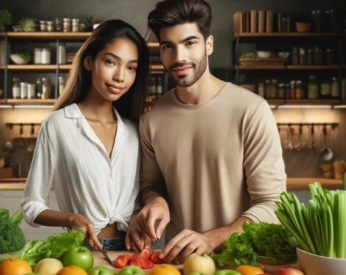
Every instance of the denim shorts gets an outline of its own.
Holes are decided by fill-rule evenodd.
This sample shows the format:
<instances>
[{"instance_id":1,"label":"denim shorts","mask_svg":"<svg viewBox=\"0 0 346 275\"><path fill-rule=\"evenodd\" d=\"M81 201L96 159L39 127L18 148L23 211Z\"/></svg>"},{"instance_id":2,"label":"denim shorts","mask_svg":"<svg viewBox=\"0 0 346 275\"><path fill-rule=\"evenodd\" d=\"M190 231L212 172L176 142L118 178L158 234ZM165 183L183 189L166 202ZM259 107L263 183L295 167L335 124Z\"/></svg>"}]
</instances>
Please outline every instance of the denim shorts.
<instances>
[{"instance_id":1,"label":"denim shorts","mask_svg":"<svg viewBox=\"0 0 346 275\"><path fill-rule=\"evenodd\" d=\"M126 250L125 239L125 237L116 237L106 238L98 237L98 239L102 245L104 250L110 251L109 250L115 251L120 250Z\"/></svg>"}]
</instances>

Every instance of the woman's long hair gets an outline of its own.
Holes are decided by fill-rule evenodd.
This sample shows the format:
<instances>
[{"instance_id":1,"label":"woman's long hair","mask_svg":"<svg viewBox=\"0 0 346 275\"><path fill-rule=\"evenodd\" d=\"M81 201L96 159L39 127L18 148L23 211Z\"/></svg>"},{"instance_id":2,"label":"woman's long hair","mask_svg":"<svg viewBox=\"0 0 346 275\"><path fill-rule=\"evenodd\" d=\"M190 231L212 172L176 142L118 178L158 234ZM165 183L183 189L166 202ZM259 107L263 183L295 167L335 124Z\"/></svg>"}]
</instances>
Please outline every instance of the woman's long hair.
<instances>
[{"instance_id":1,"label":"woman's long hair","mask_svg":"<svg viewBox=\"0 0 346 275\"><path fill-rule=\"evenodd\" d=\"M146 101L147 93L147 79L149 68L149 53L147 45L145 41L135 28L121 20L107 20L96 28L91 35L81 47L76 54L68 77L67 82L62 94L57 100L54 109L58 110L73 103L79 103L85 98L91 85L91 72L85 69L84 65L84 61L87 56L91 56L92 59L95 59L98 53L104 48L107 43L116 38L125 38L129 39L137 46L139 58L135 81L129 90L122 96L118 100L113 102L113 105L117 110L121 116L134 120L138 120L141 113L143 112Z\"/></svg>"}]
</instances>

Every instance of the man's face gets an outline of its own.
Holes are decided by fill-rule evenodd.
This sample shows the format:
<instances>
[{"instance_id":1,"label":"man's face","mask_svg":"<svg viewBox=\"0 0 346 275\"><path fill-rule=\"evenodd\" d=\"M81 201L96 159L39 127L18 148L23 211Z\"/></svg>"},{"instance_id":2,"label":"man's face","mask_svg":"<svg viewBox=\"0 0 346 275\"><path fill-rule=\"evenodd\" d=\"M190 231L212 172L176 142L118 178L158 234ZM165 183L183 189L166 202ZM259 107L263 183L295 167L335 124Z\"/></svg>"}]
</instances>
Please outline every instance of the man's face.
<instances>
[{"instance_id":1,"label":"man's face","mask_svg":"<svg viewBox=\"0 0 346 275\"><path fill-rule=\"evenodd\" d=\"M200 33L196 24L194 23L187 23L178 25L171 27L165 27L160 30L160 55L162 64L178 86L183 87L190 87L202 76L208 67L208 55L212 54L213 46L213 37L211 36L205 41L202 34Z\"/></svg>"}]
</instances>

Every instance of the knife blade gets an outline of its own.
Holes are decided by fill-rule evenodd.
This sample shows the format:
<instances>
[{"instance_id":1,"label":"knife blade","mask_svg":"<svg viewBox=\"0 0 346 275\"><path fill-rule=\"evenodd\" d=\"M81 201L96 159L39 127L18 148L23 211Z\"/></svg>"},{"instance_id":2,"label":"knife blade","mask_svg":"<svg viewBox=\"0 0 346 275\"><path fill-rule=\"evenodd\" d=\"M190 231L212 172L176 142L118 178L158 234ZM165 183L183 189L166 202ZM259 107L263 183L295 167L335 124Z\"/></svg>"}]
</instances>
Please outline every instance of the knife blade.
<instances>
[{"instance_id":1,"label":"knife blade","mask_svg":"<svg viewBox=\"0 0 346 275\"><path fill-rule=\"evenodd\" d=\"M114 264L112 262L108 255L107 251L106 250L102 250L98 248L96 249L100 252L101 252L105 259L112 265Z\"/></svg>"}]
</instances>

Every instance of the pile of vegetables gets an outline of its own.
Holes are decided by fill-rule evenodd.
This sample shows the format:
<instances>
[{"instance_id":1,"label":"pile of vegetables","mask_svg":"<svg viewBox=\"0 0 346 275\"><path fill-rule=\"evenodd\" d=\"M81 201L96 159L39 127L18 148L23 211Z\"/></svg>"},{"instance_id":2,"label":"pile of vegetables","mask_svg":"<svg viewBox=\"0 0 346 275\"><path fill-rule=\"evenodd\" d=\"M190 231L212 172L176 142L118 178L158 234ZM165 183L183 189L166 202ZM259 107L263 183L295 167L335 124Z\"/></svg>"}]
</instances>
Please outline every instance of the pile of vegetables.
<instances>
[{"instance_id":1,"label":"pile of vegetables","mask_svg":"<svg viewBox=\"0 0 346 275\"><path fill-rule=\"evenodd\" d=\"M309 186L313 198L309 202L311 206L309 208L299 201L295 194L285 192L281 194L276 215L284 226L296 239L302 249L308 252L322 256L338 258L346 258L346 191L340 190L323 190L319 182L313 182ZM344 188L346 181L344 180Z\"/></svg>"},{"instance_id":2,"label":"pile of vegetables","mask_svg":"<svg viewBox=\"0 0 346 275\"><path fill-rule=\"evenodd\" d=\"M8 253L17 251L23 248L25 244L25 238L24 234L22 230L19 226L23 218L22 213L18 211L10 217L9 210L2 208L0 211L0 254Z\"/></svg>"},{"instance_id":3,"label":"pile of vegetables","mask_svg":"<svg viewBox=\"0 0 346 275\"><path fill-rule=\"evenodd\" d=\"M294 255L296 242L290 233L281 225L265 223L245 222L243 225L243 233L234 233L223 243L226 248L218 255L213 253L211 255L215 262L220 266L224 266L226 263L232 266L249 265L258 266L257 258L259 255L268 257L279 256Z\"/></svg>"},{"instance_id":4,"label":"pile of vegetables","mask_svg":"<svg viewBox=\"0 0 346 275\"><path fill-rule=\"evenodd\" d=\"M68 232L50 236L45 240L35 241L31 241L26 244L22 253L21 258L27 262L32 268L41 260L47 258L51 258L60 259L66 251L73 247L78 247L82 246L85 237L82 230L73 230Z\"/></svg>"}]
</instances>

